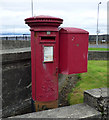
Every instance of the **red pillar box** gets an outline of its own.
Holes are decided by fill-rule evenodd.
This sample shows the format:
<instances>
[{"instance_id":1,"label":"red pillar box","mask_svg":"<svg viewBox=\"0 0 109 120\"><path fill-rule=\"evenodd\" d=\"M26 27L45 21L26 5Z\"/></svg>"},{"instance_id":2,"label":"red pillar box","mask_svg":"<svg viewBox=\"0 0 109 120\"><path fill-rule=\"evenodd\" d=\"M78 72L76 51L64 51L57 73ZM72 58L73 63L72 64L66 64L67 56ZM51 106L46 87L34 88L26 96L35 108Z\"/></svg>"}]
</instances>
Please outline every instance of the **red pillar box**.
<instances>
[{"instance_id":1,"label":"red pillar box","mask_svg":"<svg viewBox=\"0 0 109 120\"><path fill-rule=\"evenodd\" d=\"M74 74L87 72L87 68L88 52L88 46L89 32L86 31L82 29L70 27L64 27L66 28L61 28L60 33L59 31L59 35L60 39L59 37L60 45L59 43L60 47L59 45L60 52L59 57L60 55L59 69L59 73L64 74Z\"/></svg>"},{"instance_id":2,"label":"red pillar box","mask_svg":"<svg viewBox=\"0 0 109 120\"><path fill-rule=\"evenodd\" d=\"M35 103L36 111L52 108L54 108L58 107L58 69L59 45L59 34L58 27L61 23L62 25L63 20L59 18L48 16L35 16L37 17L33 17L25 19L25 23L29 25L31 29L31 55L32 73L32 97Z\"/></svg>"}]
</instances>

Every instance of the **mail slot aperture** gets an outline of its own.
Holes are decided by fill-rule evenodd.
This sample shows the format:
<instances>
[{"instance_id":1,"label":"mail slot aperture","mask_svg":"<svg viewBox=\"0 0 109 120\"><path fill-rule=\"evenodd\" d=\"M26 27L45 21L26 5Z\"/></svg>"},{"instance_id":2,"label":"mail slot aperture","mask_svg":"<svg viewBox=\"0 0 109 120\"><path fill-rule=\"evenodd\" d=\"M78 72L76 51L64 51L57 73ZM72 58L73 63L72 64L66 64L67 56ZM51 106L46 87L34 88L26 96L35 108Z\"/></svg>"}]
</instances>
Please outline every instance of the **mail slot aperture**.
<instances>
[{"instance_id":1,"label":"mail slot aperture","mask_svg":"<svg viewBox=\"0 0 109 120\"><path fill-rule=\"evenodd\" d=\"M55 36L43 36L42 35L41 40L55 40Z\"/></svg>"}]
</instances>

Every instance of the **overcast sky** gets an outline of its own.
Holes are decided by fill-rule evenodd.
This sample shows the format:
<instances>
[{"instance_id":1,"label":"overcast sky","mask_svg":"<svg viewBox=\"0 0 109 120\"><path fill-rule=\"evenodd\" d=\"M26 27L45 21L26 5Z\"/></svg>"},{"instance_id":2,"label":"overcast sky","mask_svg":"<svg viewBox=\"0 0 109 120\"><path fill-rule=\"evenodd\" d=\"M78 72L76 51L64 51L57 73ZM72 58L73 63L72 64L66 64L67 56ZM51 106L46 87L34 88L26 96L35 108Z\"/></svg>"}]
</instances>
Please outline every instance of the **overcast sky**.
<instances>
[{"instance_id":1,"label":"overcast sky","mask_svg":"<svg viewBox=\"0 0 109 120\"><path fill-rule=\"evenodd\" d=\"M104 34L107 33L107 1L109 0L33 0L34 6L34 16L41 15L48 15L62 18L64 21L62 25L60 26L69 27L75 27L84 29L88 31L89 31L90 34L94 34L96 33L97 19L97 7L99 2L102 2L99 7L100 8L99 15L99 26L100 34ZM0 24L1 22L0 29L0 33L5 32L9 32L20 33L24 34L25 33L29 33L29 27L25 24L24 19L32 16L31 9L31 0L0 0Z\"/></svg>"}]
</instances>

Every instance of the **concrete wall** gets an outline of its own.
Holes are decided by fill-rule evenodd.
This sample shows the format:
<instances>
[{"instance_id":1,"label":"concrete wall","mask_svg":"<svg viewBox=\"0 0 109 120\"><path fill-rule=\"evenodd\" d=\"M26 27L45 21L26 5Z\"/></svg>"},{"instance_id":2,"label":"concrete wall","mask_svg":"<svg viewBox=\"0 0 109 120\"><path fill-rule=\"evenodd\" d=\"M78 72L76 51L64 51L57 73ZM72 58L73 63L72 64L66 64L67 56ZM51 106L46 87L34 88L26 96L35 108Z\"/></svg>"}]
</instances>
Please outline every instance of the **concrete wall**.
<instances>
[{"instance_id":1,"label":"concrete wall","mask_svg":"<svg viewBox=\"0 0 109 120\"><path fill-rule=\"evenodd\" d=\"M109 51L88 51L88 60L109 60L109 54L108 56L109 52Z\"/></svg>"},{"instance_id":2,"label":"concrete wall","mask_svg":"<svg viewBox=\"0 0 109 120\"><path fill-rule=\"evenodd\" d=\"M19 51L18 54L15 50L12 54L12 51L3 51L2 56L2 90L2 113L3 117L11 116L12 115L19 114L27 112L31 112L31 66L30 55L31 53L26 51L26 52Z\"/></svg>"}]
</instances>

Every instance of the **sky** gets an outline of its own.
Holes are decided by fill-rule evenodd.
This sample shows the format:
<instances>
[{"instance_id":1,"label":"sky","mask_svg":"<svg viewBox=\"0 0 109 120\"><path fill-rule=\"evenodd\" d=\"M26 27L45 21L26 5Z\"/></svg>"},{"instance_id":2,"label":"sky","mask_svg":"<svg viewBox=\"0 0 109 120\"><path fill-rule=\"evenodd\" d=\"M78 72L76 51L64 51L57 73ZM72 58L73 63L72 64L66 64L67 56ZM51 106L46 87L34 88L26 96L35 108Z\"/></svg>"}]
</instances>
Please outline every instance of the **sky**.
<instances>
[{"instance_id":1,"label":"sky","mask_svg":"<svg viewBox=\"0 0 109 120\"><path fill-rule=\"evenodd\" d=\"M109 2L108 0L107 7L107 34L109 34Z\"/></svg>"},{"instance_id":2,"label":"sky","mask_svg":"<svg viewBox=\"0 0 109 120\"><path fill-rule=\"evenodd\" d=\"M33 0L33 14L34 16L41 15L48 15L61 18L64 20L62 25L60 26L63 27L72 27L81 28L86 30L89 31L89 34L96 34L97 24L97 13L98 3L101 2L101 3L99 6L99 29L100 33L98 34L106 34L107 32L107 4L108 0ZM0 33L20 33L24 34L26 33L30 33L29 29L30 29L25 23L24 19L28 18L32 16L31 7L31 0L0 0Z\"/></svg>"}]
</instances>

